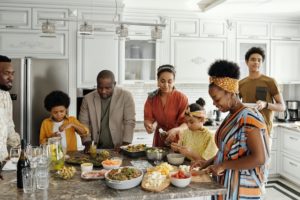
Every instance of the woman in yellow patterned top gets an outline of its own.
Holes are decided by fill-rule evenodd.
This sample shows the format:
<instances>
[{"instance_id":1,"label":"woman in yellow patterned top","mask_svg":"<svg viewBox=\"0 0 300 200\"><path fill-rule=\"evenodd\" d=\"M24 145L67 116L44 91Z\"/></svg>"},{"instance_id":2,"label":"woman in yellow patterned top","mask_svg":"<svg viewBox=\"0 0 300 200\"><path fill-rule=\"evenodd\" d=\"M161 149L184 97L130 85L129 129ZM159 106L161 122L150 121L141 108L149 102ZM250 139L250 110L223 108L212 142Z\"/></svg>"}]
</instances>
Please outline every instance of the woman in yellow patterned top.
<instances>
[{"instance_id":1,"label":"woman in yellow patterned top","mask_svg":"<svg viewBox=\"0 0 300 200\"><path fill-rule=\"evenodd\" d=\"M214 156L217 152L217 147L215 143L213 134L205 127L203 125L205 121L206 116L204 106L205 102L201 97L195 102L197 103L190 104L185 113L185 118L188 128L180 134L178 143L171 143L171 147L174 151L178 151L184 155L192 161L197 160L204 160L202 159L208 160Z\"/></svg>"}]
</instances>

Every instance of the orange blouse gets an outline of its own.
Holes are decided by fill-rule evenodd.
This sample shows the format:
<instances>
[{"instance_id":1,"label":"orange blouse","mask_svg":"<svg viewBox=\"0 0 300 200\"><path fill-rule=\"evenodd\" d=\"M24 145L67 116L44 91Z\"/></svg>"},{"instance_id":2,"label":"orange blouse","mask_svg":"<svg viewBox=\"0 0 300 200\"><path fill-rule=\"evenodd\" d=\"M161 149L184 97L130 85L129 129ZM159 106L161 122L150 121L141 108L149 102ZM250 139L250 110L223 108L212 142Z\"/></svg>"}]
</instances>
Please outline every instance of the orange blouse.
<instances>
[{"instance_id":1,"label":"orange blouse","mask_svg":"<svg viewBox=\"0 0 300 200\"><path fill-rule=\"evenodd\" d=\"M186 109L188 105L188 98L182 93L174 89L170 94L167 99L165 106L163 106L162 101L160 97L159 92L152 96L148 96L144 106L144 120L148 120L152 122L152 123L157 122L157 126L154 135L153 146L158 146L160 147L165 146L165 138L161 138L158 132L158 129L161 128L166 131L179 126L185 122L184 114Z\"/></svg>"}]
</instances>

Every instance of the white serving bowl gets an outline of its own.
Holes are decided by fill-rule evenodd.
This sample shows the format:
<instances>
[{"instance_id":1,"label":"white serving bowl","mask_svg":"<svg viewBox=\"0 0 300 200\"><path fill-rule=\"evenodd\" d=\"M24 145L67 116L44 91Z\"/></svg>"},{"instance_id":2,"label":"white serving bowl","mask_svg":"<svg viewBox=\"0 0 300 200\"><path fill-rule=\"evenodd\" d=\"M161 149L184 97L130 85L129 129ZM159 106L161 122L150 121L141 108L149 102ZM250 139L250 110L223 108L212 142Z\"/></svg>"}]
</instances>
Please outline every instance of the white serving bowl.
<instances>
[{"instance_id":1,"label":"white serving bowl","mask_svg":"<svg viewBox=\"0 0 300 200\"><path fill-rule=\"evenodd\" d=\"M191 179L191 174L189 173L185 173L186 176L188 176L188 178L178 178L172 177L172 175L178 173L176 172L172 172L169 177L170 177L171 184L175 185L174 186L182 188L188 186L190 184L192 177Z\"/></svg>"},{"instance_id":2,"label":"white serving bowl","mask_svg":"<svg viewBox=\"0 0 300 200\"><path fill-rule=\"evenodd\" d=\"M177 153L171 153L167 155L167 159L169 163L175 165L179 165L183 163L185 158L185 156L181 154Z\"/></svg>"},{"instance_id":3,"label":"white serving bowl","mask_svg":"<svg viewBox=\"0 0 300 200\"><path fill-rule=\"evenodd\" d=\"M82 173L92 171L93 169L93 163L82 163L81 166L81 171Z\"/></svg>"},{"instance_id":4,"label":"white serving bowl","mask_svg":"<svg viewBox=\"0 0 300 200\"><path fill-rule=\"evenodd\" d=\"M137 168L131 167L132 166L127 166L127 167L136 169L136 170L140 171L141 175L138 177L128 180L121 181L115 180L110 179L108 176L111 170L107 171L105 174L105 178L107 186L112 188L115 189L123 190L132 188L137 186L141 183L143 176L143 171ZM120 169L124 168L125 167L121 167Z\"/></svg>"},{"instance_id":5,"label":"white serving bowl","mask_svg":"<svg viewBox=\"0 0 300 200\"><path fill-rule=\"evenodd\" d=\"M116 169L120 168L120 167L122 163L122 159L120 158L111 158L113 159L108 159L109 161L116 162L116 164L107 164L107 160L102 161L101 165L102 163L103 168L107 170Z\"/></svg>"}]
</instances>

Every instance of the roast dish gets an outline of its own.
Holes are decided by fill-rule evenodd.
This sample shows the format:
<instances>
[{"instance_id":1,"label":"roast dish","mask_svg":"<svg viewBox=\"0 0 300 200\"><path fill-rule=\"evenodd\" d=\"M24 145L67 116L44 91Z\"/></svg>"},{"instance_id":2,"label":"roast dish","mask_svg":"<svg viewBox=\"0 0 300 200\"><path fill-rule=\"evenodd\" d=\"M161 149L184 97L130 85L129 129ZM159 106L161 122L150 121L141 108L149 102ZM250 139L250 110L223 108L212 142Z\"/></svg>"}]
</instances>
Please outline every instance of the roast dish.
<instances>
[{"instance_id":1,"label":"roast dish","mask_svg":"<svg viewBox=\"0 0 300 200\"><path fill-rule=\"evenodd\" d=\"M69 164L77 165L81 165L83 163L93 163L93 166L97 167L101 167L103 165L100 163L110 157L109 152L107 155L107 151L103 152L101 151L97 153L96 157L93 157L87 154L85 154L82 152L73 152L69 154L69 158L68 158L64 161Z\"/></svg>"}]
</instances>

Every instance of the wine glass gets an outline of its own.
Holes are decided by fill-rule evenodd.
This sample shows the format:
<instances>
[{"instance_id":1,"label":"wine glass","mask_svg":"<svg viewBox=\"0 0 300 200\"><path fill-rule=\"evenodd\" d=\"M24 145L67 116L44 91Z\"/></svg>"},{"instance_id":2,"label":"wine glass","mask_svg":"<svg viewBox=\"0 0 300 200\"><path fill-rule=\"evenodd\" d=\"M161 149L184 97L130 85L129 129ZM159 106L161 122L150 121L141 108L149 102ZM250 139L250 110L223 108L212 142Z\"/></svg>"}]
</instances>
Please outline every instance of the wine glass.
<instances>
[{"instance_id":1,"label":"wine glass","mask_svg":"<svg viewBox=\"0 0 300 200\"><path fill-rule=\"evenodd\" d=\"M10 151L10 159L12 162L12 163L16 164L18 162L20 155L20 148L11 148Z\"/></svg>"}]
</instances>

